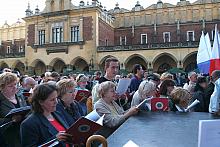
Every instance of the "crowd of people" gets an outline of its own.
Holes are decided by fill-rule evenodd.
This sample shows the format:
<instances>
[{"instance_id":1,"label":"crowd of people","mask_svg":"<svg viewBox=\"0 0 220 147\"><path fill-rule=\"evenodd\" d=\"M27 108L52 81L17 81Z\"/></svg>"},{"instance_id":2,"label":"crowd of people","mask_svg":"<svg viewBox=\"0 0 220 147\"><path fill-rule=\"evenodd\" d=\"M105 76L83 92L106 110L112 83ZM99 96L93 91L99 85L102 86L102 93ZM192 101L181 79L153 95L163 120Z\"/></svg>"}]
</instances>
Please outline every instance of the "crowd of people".
<instances>
[{"instance_id":1,"label":"crowd of people","mask_svg":"<svg viewBox=\"0 0 220 147\"><path fill-rule=\"evenodd\" d=\"M166 72L161 74L155 73L149 73L143 70L140 64L133 65L133 73L126 76L118 75L119 69L119 61L115 58L106 58L105 65L105 74L98 71L93 76L83 74L64 76L56 72L47 72L41 76L36 76L20 75L13 73L8 68L4 69L0 76L0 144L4 146L13 147L24 147L37 146L54 139L58 140L60 146L72 146L72 138L71 134L66 133L66 130L81 117L86 115L95 109L100 116L104 115L104 126L109 128L116 129L131 116L136 114L140 111L151 111L151 104L147 103L141 107L137 107L142 101L148 98L161 98L168 99L169 103L169 107L168 111L184 111L190 103L197 99L200 102L188 111L203 112L211 113L215 115L220 115L220 111L219 107L220 101L220 70L216 70L209 76L203 76L194 72L189 72L187 78L179 73L173 74ZM119 95L116 91L117 84L121 78L130 78L131 82L126 93ZM10 118L4 117L13 109L25 106L31 106L31 112L24 116L20 114L14 115ZM78 90L85 90L91 92L90 96L79 101L75 99Z\"/></svg>"}]
</instances>

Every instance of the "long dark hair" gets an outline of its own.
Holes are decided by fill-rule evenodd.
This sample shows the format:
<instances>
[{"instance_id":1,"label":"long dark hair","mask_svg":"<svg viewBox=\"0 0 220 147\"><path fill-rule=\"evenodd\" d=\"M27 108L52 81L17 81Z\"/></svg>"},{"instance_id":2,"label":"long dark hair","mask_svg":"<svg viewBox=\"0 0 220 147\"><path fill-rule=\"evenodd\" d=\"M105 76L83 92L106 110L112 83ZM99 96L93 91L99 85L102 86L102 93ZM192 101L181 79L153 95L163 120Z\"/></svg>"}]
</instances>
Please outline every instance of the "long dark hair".
<instances>
[{"instance_id":1,"label":"long dark hair","mask_svg":"<svg viewBox=\"0 0 220 147\"><path fill-rule=\"evenodd\" d=\"M37 85L34 89L33 92L31 103L33 112L42 113L44 112L40 104L40 101L45 101L50 95L52 93L55 91L57 91L56 86L51 84L44 83L44 84Z\"/></svg>"},{"instance_id":2,"label":"long dark hair","mask_svg":"<svg viewBox=\"0 0 220 147\"><path fill-rule=\"evenodd\" d=\"M170 86L175 86L175 82L173 80L167 79L168 80L164 80L161 84L159 91L160 94L163 95L167 95L167 87Z\"/></svg>"}]
</instances>

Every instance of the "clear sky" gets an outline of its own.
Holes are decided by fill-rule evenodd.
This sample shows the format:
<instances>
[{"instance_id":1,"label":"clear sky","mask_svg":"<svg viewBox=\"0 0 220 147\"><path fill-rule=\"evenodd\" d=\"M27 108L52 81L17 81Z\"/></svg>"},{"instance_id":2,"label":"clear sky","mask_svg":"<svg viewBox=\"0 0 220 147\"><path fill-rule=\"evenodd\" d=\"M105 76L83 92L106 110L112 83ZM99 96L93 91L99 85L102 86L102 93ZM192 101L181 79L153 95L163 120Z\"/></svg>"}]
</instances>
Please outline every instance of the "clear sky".
<instances>
[{"instance_id":1,"label":"clear sky","mask_svg":"<svg viewBox=\"0 0 220 147\"><path fill-rule=\"evenodd\" d=\"M30 4L30 6L33 12L37 5L38 5L40 10L42 11L44 9L46 0L1 0L0 7L0 26L4 24L6 20L9 25L10 25L13 23L15 23L19 18L21 21L21 18L25 17L25 10L27 9L28 1ZM122 7L127 9L130 10L134 7L137 1L138 0L99 0L99 2L101 2L103 6L106 6L107 10L114 8L116 3L117 3L118 1L120 9ZM156 4L158 0L139 0L140 4L145 8L151 5L152 4ZM167 3L176 4L176 3L181 0L162 0L162 1ZM80 0L72 0L72 2L73 4L78 6ZM88 0L84 0L85 4L88 1L91 5L91 1L93 0ZM188 0L191 2L195 2L197 0Z\"/></svg>"}]
</instances>

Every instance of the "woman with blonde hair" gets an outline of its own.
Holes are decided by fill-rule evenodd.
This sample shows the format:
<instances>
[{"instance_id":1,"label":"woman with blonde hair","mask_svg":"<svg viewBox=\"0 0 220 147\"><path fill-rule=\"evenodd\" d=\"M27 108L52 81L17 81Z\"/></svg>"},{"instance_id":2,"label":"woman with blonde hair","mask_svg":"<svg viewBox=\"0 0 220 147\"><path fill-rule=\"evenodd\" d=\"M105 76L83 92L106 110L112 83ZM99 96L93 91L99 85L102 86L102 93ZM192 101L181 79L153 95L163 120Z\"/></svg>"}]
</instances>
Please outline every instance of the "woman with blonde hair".
<instances>
[{"instance_id":1,"label":"woman with blonde hair","mask_svg":"<svg viewBox=\"0 0 220 147\"><path fill-rule=\"evenodd\" d=\"M172 74L168 72L164 72L160 77L161 82L162 81L167 80L173 80L174 79Z\"/></svg>"},{"instance_id":2,"label":"woman with blonde hair","mask_svg":"<svg viewBox=\"0 0 220 147\"><path fill-rule=\"evenodd\" d=\"M156 95L156 85L152 82L150 82L146 80L144 81L142 81L138 89L135 93L132 100L131 105L131 106L135 106L141 103L144 99L152 97L155 97ZM144 110L149 110L150 106L148 105L144 105L139 109Z\"/></svg>"},{"instance_id":3,"label":"woman with blonde hair","mask_svg":"<svg viewBox=\"0 0 220 147\"><path fill-rule=\"evenodd\" d=\"M90 90L86 89L87 83L88 85L87 81L88 83L88 78L87 76L83 74L79 74L76 78L77 85L76 90L83 90L88 91ZM90 112L92 111L92 105L91 107L92 103L92 98L90 97L88 98L82 99L79 103L82 109L84 115L86 115Z\"/></svg>"},{"instance_id":4,"label":"woman with blonde hair","mask_svg":"<svg viewBox=\"0 0 220 147\"><path fill-rule=\"evenodd\" d=\"M83 112L81 107L77 101L73 99L75 99L75 91L76 83L74 80L70 79L63 79L56 83L58 94L58 98L57 111L61 112L67 121L69 125L71 125L76 121L82 116L83 116Z\"/></svg>"},{"instance_id":5,"label":"woman with blonde hair","mask_svg":"<svg viewBox=\"0 0 220 147\"><path fill-rule=\"evenodd\" d=\"M121 107L115 102L116 98L115 85L114 83L110 81L106 81L106 82L101 83L98 88L99 88L98 91L100 98L95 104L95 108L99 115L101 116L105 114L104 119L104 125L110 128L116 128L122 124L125 120L131 116L136 114L138 112L138 108L134 107L131 107L129 110L125 111L124 111L122 107Z\"/></svg>"},{"instance_id":6,"label":"woman with blonde hair","mask_svg":"<svg viewBox=\"0 0 220 147\"><path fill-rule=\"evenodd\" d=\"M178 87L179 88L175 88L171 93L170 98L171 98L172 106L169 107L171 107L170 110L173 111L179 111L184 112L185 110L188 106L190 102L190 101L192 98L191 94L185 89Z\"/></svg>"},{"instance_id":7,"label":"woman with blonde hair","mask_svg":"<svg viewBox=\"0 0 220 147\"><path fill-rule=\"evenodd\" d=\"M7 145L8 146L17 146L17 147L21 146L19 134L20 126L20 122L22 121L23 117L24 116L19 115L15 115L11 118L5 118L5 117L12 109L21 107L26 106L27 106L26 102L23 97L19 97L17 94L18 90L18 77L13 73L9 72L5 72L5 73L0 74L0 119L0 125L6 124L8 122L13 122L11 123L10 123L4 127L3 128L3 138Z\"/></svg>"}]
</instances>

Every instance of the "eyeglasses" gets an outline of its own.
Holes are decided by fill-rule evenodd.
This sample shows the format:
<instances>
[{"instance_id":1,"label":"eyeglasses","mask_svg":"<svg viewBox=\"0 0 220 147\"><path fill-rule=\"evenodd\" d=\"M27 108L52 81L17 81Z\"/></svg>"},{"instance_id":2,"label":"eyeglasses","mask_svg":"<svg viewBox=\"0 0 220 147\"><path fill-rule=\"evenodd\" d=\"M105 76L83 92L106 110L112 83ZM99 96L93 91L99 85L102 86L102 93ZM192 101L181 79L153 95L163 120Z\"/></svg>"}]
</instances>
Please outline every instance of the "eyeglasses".
<instances>
[{"instance_id":1,"label":"eyeglasses","mask_svg":"<svg viewBox=\"0 0 220 147\"><path fill-rule=\"evenodd\" d=\"M70 91L65 92L69 94L75 93L75 90L72 90Z\"/></svg>"}]
</instances>

